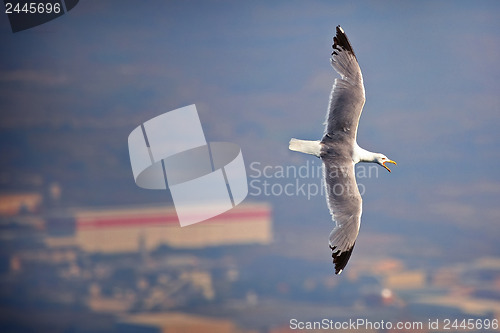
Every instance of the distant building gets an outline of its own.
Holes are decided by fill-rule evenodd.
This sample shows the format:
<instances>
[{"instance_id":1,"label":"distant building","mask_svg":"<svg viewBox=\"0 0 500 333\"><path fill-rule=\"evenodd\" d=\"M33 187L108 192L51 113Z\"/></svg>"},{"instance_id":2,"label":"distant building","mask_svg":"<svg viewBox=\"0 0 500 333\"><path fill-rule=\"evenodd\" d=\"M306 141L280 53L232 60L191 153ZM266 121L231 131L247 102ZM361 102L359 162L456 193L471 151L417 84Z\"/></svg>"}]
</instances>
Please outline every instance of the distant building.
<instances>
[{"instance_id":1,"label":"distant building","mask_svg":"<svg viewBox=\"0 0 500 333\"><path fill-rule=\"evenodd\" d=\"M354 331L353 329L344 329L340 328L331 330L326 328L320 329L322 328L316 329L305 329L291 328L289 324L281 326L272 328L267 333L293 333L297 332L320 333L328 332L345 333L350 333L354 332L358 333L378 333L380 330L372 329L358 328ZM350 322L348 318L346 322Z\"/></svg>"},{"instance_id":2,"label":"distant building","mask_svg":"<svg viewBox=\"0 0 500 333\"><path fill-rule=\"evenodd\" d=\"M116 324L117 332L126 333L174 333L178 332L189 333L249 333L249 331L239 329L232 321L224 319L217 319L182 313L148 313L142 314L132 315L124 318Z\"/></svg>"},{"instance_id":3,"label":"distant building","mask_svg":"<svg viewBox=\"0 0 500 333\"><path fill-rule=\"evenodd\" d=\"M456 286L460 285L461 279L462 278L461 273L461 269L457 269L456 267L442 267L435 272L432 277L432 285L438 287L445 287Z\"/></svg>"},{"instance_id":4,"label":"distant building","mask_svg":"<svg viewBox=\"0 0 500 333\"><path fill-rule=\"evenodd\" d=\"M176 248L200 248L211 246L246 244L267 244L272 241L271 218L271 210L267 204L242 204L225 213L200 223L185 227L180 227L174 208L162 206L148 207L96 209L77 209L70 215L47 218L47 228L49 235L46 240L47 245L54 247L63 246L77 246L88 252L113 253L148 251L156 249L159 245L165 245Z\"/></svg>"},{"instance_id":5,"label":"distant building","mask_svg":"<svg viewBox=\"0 0 500 333\"><path fill-rule=\"evenodd\" d=\"M384 281L384 285L391 289L417 289L425 287L426 283L427 277L425 272L420 270L415 270L413 271L405 271L394 273L385 277Z\"/></svg>"},{"instance_id":6,"label":"distant building","mask_svg":"<svg viewBox=\"0 0 500 333\"><path fill-rule=\"evenodd\" d=\"M11 216L20 214L25 213L35 213L39 211L43 199L41 194L37 193L16 193L14 194L0 194L0 216Z\"/></svg>"},{"instance_id":7,"label":"distant building","mask_svg":"<svg viewBox=\"0 0 500 333\"><path fill-rule=\"evenodd\" d=\"M500 302L496 300L490 300L471 297L467 296L447 295L441 296L429 296L421 297L418 301L413 303L412 309L419 305L428 311L428 309L432 308L436 309L434 313L448 314L447 318L454 318L450 315L455 313L455 318L479 318L500 319ZM496 327L495 331L499 331L499 327Z\"/></svg>"}]
</instances>

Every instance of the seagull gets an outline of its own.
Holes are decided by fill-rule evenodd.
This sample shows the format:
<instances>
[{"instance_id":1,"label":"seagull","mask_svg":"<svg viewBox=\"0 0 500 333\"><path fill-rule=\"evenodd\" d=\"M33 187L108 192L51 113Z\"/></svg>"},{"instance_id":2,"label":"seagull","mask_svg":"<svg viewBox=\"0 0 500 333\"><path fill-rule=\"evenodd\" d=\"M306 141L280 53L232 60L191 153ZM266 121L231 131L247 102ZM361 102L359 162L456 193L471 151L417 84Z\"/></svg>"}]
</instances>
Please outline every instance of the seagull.
<instances>
[{"instance_id":1,"label":"seagull","mask_svg":"<svg viewBox=\"0 0 500 333\"><path fill-rule=\"evenodd\" d=\"M362 212L362 199L355 179L355 164L362 162L370 162L379 164L391 173L391 170L384 164L388 163L397 164L382 153L374 153L359 147L356 140L358 124L365 101L365 92L362 75L358 62L347 36L339 24L336 28L336 35L333 39L334 43L330 63L341 78L335 79L330 96L329 107L325 123L325 131L321 141L300 140L292 138L289 144L289 149L319 157L322 161L326 198L332 219L336 224L329 236L329 242L336 274L340 274L347 264L351 256L359 231Z\"/></svg>"}]
</instances>

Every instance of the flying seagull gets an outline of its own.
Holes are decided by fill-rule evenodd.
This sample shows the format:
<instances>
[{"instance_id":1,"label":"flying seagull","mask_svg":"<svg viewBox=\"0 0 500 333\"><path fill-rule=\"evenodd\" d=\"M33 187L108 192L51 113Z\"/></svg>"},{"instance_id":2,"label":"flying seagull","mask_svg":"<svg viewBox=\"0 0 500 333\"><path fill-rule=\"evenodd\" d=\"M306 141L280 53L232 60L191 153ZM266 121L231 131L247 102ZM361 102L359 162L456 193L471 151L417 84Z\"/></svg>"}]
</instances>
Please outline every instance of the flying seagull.
<instances>
[{"instance_id":1,"label":"flying seagull","mask_svg":"<svg viewBox=\"0 0 500 333\"><path fill-rule=\"evenodd\" d=\"M355 164L359 162L371 162L376 163L391 171L384 163L397 163L387 158L384 154L371 152L359 147L356 141L358 124L365 101L365 92L362 75L358 62L348 38L341 27L337 25L331 60L331 65L342 78L336 78L331 92L328 111L325 123L325 132L321 141L315 141L291 139L289 146L290 150L296 151L317 156L322 159L328 206L333 220L336 224L329 236L329 243L335 268L335 275L341 273L350 259L359 231L362 209L362 199L357 186L355 175Z\"/></svg>"}]
</instances>

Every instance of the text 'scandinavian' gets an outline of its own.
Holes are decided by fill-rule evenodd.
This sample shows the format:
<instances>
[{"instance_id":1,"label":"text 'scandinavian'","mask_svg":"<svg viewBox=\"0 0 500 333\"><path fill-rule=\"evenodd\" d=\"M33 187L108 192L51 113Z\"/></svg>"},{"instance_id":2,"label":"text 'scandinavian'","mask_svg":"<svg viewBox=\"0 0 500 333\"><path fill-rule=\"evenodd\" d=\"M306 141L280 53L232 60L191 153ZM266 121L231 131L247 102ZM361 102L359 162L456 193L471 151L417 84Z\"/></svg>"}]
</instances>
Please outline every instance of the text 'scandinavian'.
<instances>
[{"instance_id":1,"label":"text 'scandinavian'","mask_svg":"<svg viewBox=\"0 0 500 333\"><path fill-rule=\"evenodd\" d=\"M336 274L341 273L349 260L354 247L359 230L362 211L362 199L357 186L355 175L355 164L359 162L374 162L382 166L390 172L385 163L396 163L380 153L374 153L359 147L356 141L358 124L365 101L365 93L361 71L352 47L346 35L341 27L337 26L334 40L331 65L341 77L335 80L331 93L329 107L325 124L325 132L321 141L314 141L291 139L289 149L317 156L322 159L328 205L335 225L329 236L329 244L332 254Z\"/></svg>"}]
</instances>

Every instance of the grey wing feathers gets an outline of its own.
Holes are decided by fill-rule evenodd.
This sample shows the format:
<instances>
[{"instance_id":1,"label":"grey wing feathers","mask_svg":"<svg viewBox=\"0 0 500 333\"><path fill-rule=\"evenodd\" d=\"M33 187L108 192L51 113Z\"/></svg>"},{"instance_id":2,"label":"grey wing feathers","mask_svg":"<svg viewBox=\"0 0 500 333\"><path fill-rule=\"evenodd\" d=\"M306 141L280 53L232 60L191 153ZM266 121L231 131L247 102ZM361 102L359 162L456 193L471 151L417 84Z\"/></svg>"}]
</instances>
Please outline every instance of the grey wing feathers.
<instances>
[{"instance_id":1,"label":"grey wing feathers","mask_svg":"<svg viewBox=\"0 0 500 333\"><path fill-rule=\"evenodd\" d=\"M341 78L335 80L330 97L329 110L327 116L325 134L330 134L339 131L346 132L355 139L359 119L365 100L365 96L362 75L359 65L351 45L347 37L341 27L337 26L334 41L331 62L332 67L340 74Z\"/></svg>"},{"instance_id":2,"label":"grey wing feathers","mask_svg":"<svg viewBox=\"0 0 500 333\"><path fill-rule=\"evenodd\" d=\"M338 274L344 269L352 253L359 230L362 211L362 200L356 183L354 165L351 160L342 162L337 159L332 159L325 156L323 159L327 201L332 217L336 225L330 234L329 241L329 245L332 251L332 256L335 267L335 273Z\"/></svg>"}]
</instances>

